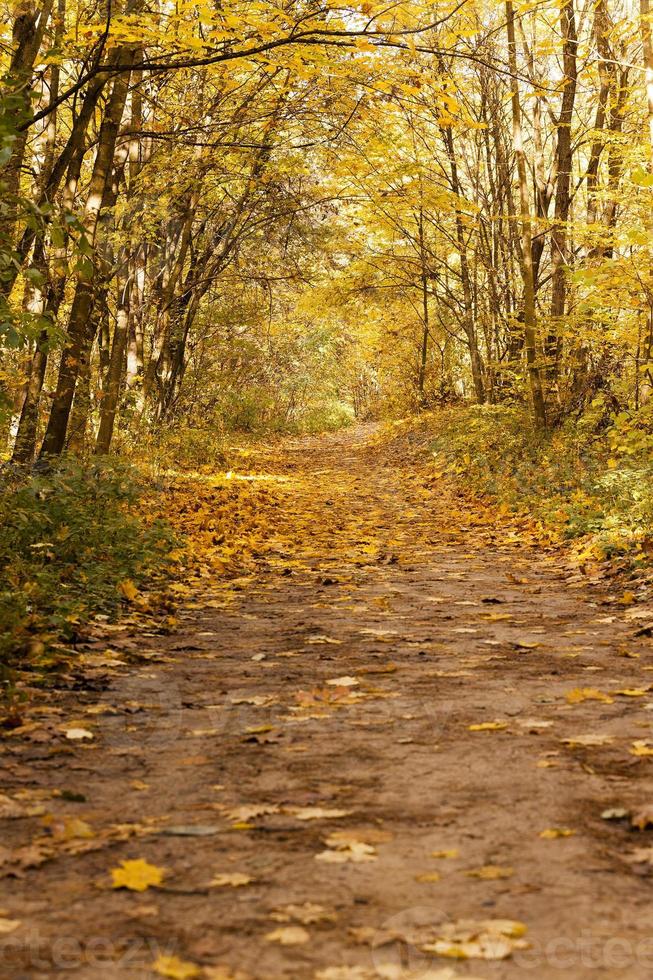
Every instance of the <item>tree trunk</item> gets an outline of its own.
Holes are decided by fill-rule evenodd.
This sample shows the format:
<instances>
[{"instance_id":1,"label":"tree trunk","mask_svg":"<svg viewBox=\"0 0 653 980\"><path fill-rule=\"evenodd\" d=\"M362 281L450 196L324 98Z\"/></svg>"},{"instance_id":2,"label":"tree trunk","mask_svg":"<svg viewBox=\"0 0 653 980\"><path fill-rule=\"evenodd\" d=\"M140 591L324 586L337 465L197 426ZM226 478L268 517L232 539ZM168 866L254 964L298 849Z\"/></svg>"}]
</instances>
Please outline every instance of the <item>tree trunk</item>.
<instances>
[{"instance_id":1,"label":"tree trunk","mask_svg":"<svg viewBox=\"0 0 653 980\"><path fill-rule=\"evenodd\" d=\"M469 347L472 377L476 399L481 405L485 400L482 359L479 351L474 318L472 291L465 231L460 207L456 204L455 219L457 248L460 260L460 272L463 295L464 313L462 325ZM457 201L462 197L452 131L450 126L440 126L449 162L451 187Z\"/></svg>"},{"instance_id":2,"label":"tree trunk","mask_svg":"<svg viewBox=\"0 0 653 980\"><path fill-rule=\"evenodd\" d=\"M577 65L576 61L577 41L574 7L574 0L565 0L561 12L561 30L563 42L563 91L561 109L557 127L557 141L555 167L556 177L556 192L551 243L552 260L551 328L546 345L548 360L548 378L556 380L562 344L561 327L566 308L566 274L569 258L567 223L569 219L571 178L573 155L571 136L571 128L577 81Z\"/></svg>"},{"instance_id":3,"label":"tree trunk","mask_svg":"<svg viewBox=\"0 0 653 980\"><path fill-rule=\"evenodd\" d=\"M530 204L528 197L527 173L521 122L521 110L517 70L513 0L506 0L506 22L511 80L511 99L513 122L513 143L518 175L520 207L521 213L519 219L522 243L523 315L524 346L529 379L534 422L537 429L546 429L546 415L545 402L540 372L537 362L537 323L535 301L535 290L532 251L532 234Z\"/></svg>"},{"instance_id":4,"label":"tree trunk","mask_svg":"<svg viewBox=\"0 0 653 980\"><path fill-rule=\"evenodd\" d=\"M68 343L62 354L56 391L41 451L42 456L61 453L65 445L67 428L77 380L82 362L88 359L93 340L87 328L93 305L95 269L88 279L79 280L73 299L68 326ZM125 72L116 76L105 116L100 127L97 152L87 197L83 222L87 239L91 244L95 244L100 209L111 173L117 136L128 92L129 73ZM123 51L118 59L128 63L134 56L133 51Z\"/></svg>"},{"instance_id":5,"label":"tree trunk","mask_svg":"<svg viewBox=\"0 0 653 980\"><path fill-rule=\"evenodd\" d=\"M129 307L130 285L128 281L120 277L118 281L118 297L116 319L111 350L110 360L101 402L100 420L95 449L97 455L107 454L110 449L124 368L129 333L130 311Z\"/></svg>"},{"instance_id":6,"label":"tree trunk","mask_svg":"<svg viewBox=\"0 0 653 980\"><path fill-rule=\"evenodd\" d=\"M40 4L27 0L20 0L16 7L12 35L12 52L8 72L4 79L5 91L2 96L14 123L21 124L31 111L31 92L34 67L52 7L52 0ZM21 177L27 143L27 129L17 133L11 145L11 155L2 170L2 191L8 203L7 211L0 222L0 239L5 249L13 249L20 208L18 203Z\"/></svg>"}]
</instances>

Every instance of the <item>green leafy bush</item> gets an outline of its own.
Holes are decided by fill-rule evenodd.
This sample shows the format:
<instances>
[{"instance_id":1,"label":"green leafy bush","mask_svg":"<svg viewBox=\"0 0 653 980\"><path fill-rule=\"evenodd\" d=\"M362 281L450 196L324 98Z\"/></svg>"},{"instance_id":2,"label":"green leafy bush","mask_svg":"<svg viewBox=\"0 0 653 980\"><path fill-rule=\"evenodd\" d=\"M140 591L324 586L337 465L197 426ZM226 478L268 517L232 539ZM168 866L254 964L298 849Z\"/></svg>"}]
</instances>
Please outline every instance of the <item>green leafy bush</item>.
<instances>
[{"instance_id":1,"label":"green leafy bush","mask_svg":"<svg viewBox=\"0 0 653 980\"><path fill-rule=\"evenodd\" d=\"M517 510L531 514L566 538L593 537L597 555L608 556L631 549L647 548L653 534L653 440L649 428L649 414L642 412L611 418L599 397L580 419L568 420L562 427L544 435L535 432L524 410L514 406L466 406L437 414L437 430L433 450L448 471L461 477L467 486Z\"/></svg>"},{"instance_id":2,"label":"green leafy bush","mask_svg":"<svg viewBox=\"0 0 653 980\"><path fill-rule=\"evenodd\" d=\"M136 507L145 488L142 477L132 468L104 460L87 463L64 458L47 472L27 474L9 469L4 473L0 487L0 666L20 662L36 647L41 649L54 641L73 639L82 624L95 614L112 614L121 601L120 582L144 579L164 564L173 542L171 532L159 522L147 523Z\"/></svg>"}]
</instances>

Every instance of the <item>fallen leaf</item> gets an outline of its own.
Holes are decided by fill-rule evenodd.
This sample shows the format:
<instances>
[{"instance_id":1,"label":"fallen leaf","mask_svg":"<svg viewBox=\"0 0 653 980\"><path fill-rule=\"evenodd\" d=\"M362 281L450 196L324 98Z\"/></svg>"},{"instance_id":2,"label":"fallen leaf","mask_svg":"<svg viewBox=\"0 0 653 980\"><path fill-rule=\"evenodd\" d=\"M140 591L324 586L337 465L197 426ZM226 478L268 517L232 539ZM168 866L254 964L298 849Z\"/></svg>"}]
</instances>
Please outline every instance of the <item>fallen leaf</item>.
<instances>
[{"instance_id":1,"label":"fallen leaf","mask_svg":"<svg viewBox=\"0 0 653 980\"><path fill-rule=\"evenodd\" d=\"M241 887L255 881L253 877L245 873L236 872L230 873L219 873L214 876L210 883L211 887L223 887L227 886L234 887Z\"/></svg>"},{"instance_id":2,"label":"fallen leaf","mask_svg":"<svg viewBox=\"0 0 653 980\"><path fill-rule=\"evenodd\" d=\"M0 917L0 935L6 935L16 930L21 925L21 921L19 920L12 919Z\"/></svg>"},{"instance_id":3,"label":"fallen leaf","mask_svg":"<svg viewBox=\"0 0 653 980\"><path fill-rule=\"evenodd\" d=\"M331 686L344 687L349 687L358 686L360 682L356 677L348 676L344 676L333 679L327 680L326 684Z\"/></svg>"},{"instance_id":4,"label":"fallen leaf","mask_svg":"<svg viewBox=\"0 0 653 980\"><path fill-rule=\"evenodd\" d=\"M645 806L634 814L631 819L631 826L640 830L645 830L653 825L653 804Z\"/></svg>"},{"instance_id":5,"label":"fallen leaf","mask_svg":"<svg viewBox=\"0 0 653 980\"><path fill-rule=\"evenodd\" d=\"M344 817L351 814L354 811L342 809L327 809L319 807L284 807L283 811L302 821L308 821L322 819L334 819Z\"/></svg>"},{"instance_id":6,"label":"fallen leaf","mask_svg":"<svg viewBox=\"0 0 653 980\"><path fill-rule=\"evenodd\" d=\"M202 972L198 966L192 963L184 961L173 955L160 955L152 965L152 969L161 976L174 980L193 980L201 975Z\"/></svg>"},{"instance_id":7,"label":"fallen leaf","mask_svg":"<svg viewBox=\"0 0 653 980\"><path fill-rule=\"evenodd\" d=\"M112 870L113 888L125 888L133 891L142 892L146 890L151 886L161 885L164 875L164 870L147 862L143 859L121 861L121 867Z\"/></svg>"},{"instance_id":8,"label":"fallen leaf","mask_svg":"<svg viewBox=\"0 0 653 980\"><path fill-rule=\"evenodd\" d=\"M564 744L571 748L601 746L612 744L614 740L613 736L602 734L586 734L562 739L561 740Z\"/></svg>"},{"instance_id":9,"label":"fallen leaf","mask_svg":"<svg viewBox=\"0 0 653 980\"><path fill-rule=\"evenodd\" d=\"M624 808L613 808L604 810L601 814L601 818L604 820L619 820L629 816L629 811Z\"/></svg>"},{"instance_id":10,"label":"fallen leaf","mask_svg":"<svg viewBox=\"0 0 653 980\"><path fill-rule=\"evenodd\" d=\"M605 703L610 704L614 703L611 697L597 689L591 688L576 688L567 692L565 696L566 700L569 704L577 704L589 700L599 701Z\"/></svg>"},{"instance_id":11,"label":"fallen leaf","mask_svg":"<svg viewBox=\"0 0 653 980\"><path fill-rule=\"evenodd\" d=\"M509 920L486 920L479 922L464 920L459 922L445 923L440 929L440 936L434 941L421 946L422 951L435 953L440 956L461 959L501 960L510 957L514 951L527 948L529 944L522 938L526 932L526 926L521 922Z\"/></svg>"},{"instance_id":12,"label":"fallen leaf","mask_svg":"<svg viewBox=\"0 0 653 980\"><path fill-rule=\"evenodd\" d=\"M484 880L496 880L509 878L515 873L512 867L504 867L492 865L486 865L478 868L465 871L465 875L469 877L473 877Z\"/></svg>"},{"instance_id":13,"label":"fallen leaf","mask_svg":"<svg viewBox=\"0 0 653 980\"><path fill-rule=\"evenodd\" d=\"M93 839L96 835L91 826L85 821L81 819L72 817L56 818L51 815L47 815L42 822L47 828L54 839L63 841L77 839Z\"/></svg>"},{"instance_id":14,"label":"fallen leaf","mask_svg":"<svg viewBox=\"0 0 653 980\"><path fill-rule=\"evenodd\" d=\"M94 737L93 733L87 729L79 727L71 727L64 730L65 737L70 740L92 740Z\"/></svg>"},{"instance_id":15,"label":"fallen leaf","mask_svg":"<svg viewBox=\"0 0 653 980\"><path fill-rule=\"evenodd\" d=\"M550 840L569 837L577 833L576 831L568 828L553 827L555 828L548 828L539 833L539 838Z\"/></svg>"},{"instance_id":16,"label":"fallen leaf","mask_svg":"<svg viewBox=\"0 0 653 980\"><path fill-rule=\"evenodd\" d=\"M307 902L302 905L292 904L287 905L279 909L274 910L270 913L270 917L275 921L284 922L296 921L304 925L308 925L318 923L324 921L334 922L337 918L336 913L328 911L322 905Z\"/></svg>"},{"instance_id":17,"label":"fallen leaf","mask_svg":"<svg viewBox=\"0 0 653 980\"><path fill-rule=\"evenodd\" d=\"M328 863L361 863L370 862L376 860L376 851L374 847L368 844L361 842L354 842L335 849L330 849L319 853L315 855L315 859L321 862Z\"/></svg>"},{"instance_id":18,"label":"fallen leaf","mask_svg":"<svg viewBox=\"0 0 653 980\"><path fill-rule=\"evenodd\" d=\"M139 594L139 592L132 580L128 579L119 583L118 588L124 598L129 602L133 602Z\"/></svg>"},{"instance_id":19,"label":"fallen leaf","mask_svg":"<svg viewBox=\"0 0 653 980\"><path fill-rule=\"evenodd\" d=\"M267 941L280 943L281 945L290 946L300 945L309 941L310 935L307 930L300 926L282 926L266 934L265 938Z\"/></svg>"},{"instance_id":20,"label":"fallen leaf","mask_svg":"<svg viewBox=\"0 0 653 980\"><path fill-rule=\"evenodd\" d=\"M633 742L630 751L629 749L631 755L639 757L653 757L653 746L644 740L638 740Z\"/></svg>"}]
</instances>

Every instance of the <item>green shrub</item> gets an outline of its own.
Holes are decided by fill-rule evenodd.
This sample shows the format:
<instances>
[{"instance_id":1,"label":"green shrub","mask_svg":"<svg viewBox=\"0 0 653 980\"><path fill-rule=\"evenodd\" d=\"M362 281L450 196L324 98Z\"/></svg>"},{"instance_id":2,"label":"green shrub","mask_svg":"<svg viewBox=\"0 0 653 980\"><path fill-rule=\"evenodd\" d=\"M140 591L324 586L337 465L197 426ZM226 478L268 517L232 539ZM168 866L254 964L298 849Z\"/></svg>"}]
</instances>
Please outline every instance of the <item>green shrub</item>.
<instances>
[{"instance_id":1,"label":"green shrub","mask_svg":"<svg viewBox=\"0 0 653 980\"><path fill-rule=\"evenodd\" d=\"M85 621L97 614L112 615L121 601L120 583L126 580L142 580L164 564L173 542L171 532L157 521L148 526L135 507L146 487L135 469L104 460L86 463L64 458L48 471L30 474L9 470L3 474L0 490L0 666L24 661L35 647L41 650L53 641L71 641Z\"/></svg>"},{"instance_id":2,"label":"green shrub","mask_svg":"<svg viewBox=\"0 0 653 980\"><path fill-rule=\"evenodd\" d=\"M567 421L562 427L544 435L535 432L524 410L514 406L468 406L439 413L433 451L448 471L461 477L467 486L521 512L527 512L567 538L594 537L598 554L609 556L649 540L653 534L653 441L646 412L610 418L601 399L597 399L582 418Z\"/></svg>"},{"instance_id":3,"label":"green shrub","mask_svg":"<svg viewBox=\"0 0 653 980\"><path fill-rule=\"evenodd\" d=\"M129 451L132 459L154 473L168 469L189 470L212 470L229 468L228 457L224 434L219 426L192 427L181 422L174 425L170 425L155 435L148 435Z\"/></svg>"}]
</instances>

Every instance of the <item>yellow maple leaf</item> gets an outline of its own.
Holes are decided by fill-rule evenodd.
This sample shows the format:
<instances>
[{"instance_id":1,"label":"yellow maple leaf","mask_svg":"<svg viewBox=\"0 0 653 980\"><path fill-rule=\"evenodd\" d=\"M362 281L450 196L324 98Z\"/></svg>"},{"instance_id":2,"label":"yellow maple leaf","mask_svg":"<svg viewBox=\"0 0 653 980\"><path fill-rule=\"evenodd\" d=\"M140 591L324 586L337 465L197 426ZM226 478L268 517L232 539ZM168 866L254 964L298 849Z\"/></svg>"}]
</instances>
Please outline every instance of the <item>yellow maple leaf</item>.
<instances>
[{"instance_id":1,"label":"yellow maple leaf","mask_svg":"<svg viewBox=\"0 0 653 980\"><path fill-rule=\"evenodd\" d=\"M215 875L210 884L214 887L223 887L227 886L236 887L240 887L250 883L255 880L251 876L240 872L234 872L232 873L219 873Z\"/></svg>"},{"instance_id":2,"label":"yellow maple leaf","mask_svg":"<svg viewBox=\"0 0 653 980\"><path fill-rule=\"evenodd\" d=\"M129 578L119 583L118 588L125 599L130 602L133 602L138 595L138 590L134 584Z\"/></svg>"},{"instance_id":3,"label":"yellow maple leaf","mask_svg":"<svg viewBox=\"0 0 653 980\"><path fill-rule=\"evenodd\" d=\"M277 942L285 946L300 945L306 943L310 939L310 935L306 929L301 926L288 926L280 927L266 934L265 939L271 942Z\"/></svg>"},{"instance_id":4,"label":"yellow maple leaf","mask_svg":"<svg viewBox=\"0 0 653 980\"><path fill-rule=\"evenodd\" d=\"M200 968L195 964L181 960L179 957L173 955L169 956L164 955L160 955L152 965L152 969L160 975L171 980L191 980L200 976Z\"/></svg>"},{"instance_id":5,"label":"yellow maple leaf","mask_svg":"<svg viewBox=\"0 0 653 980\"><path fill-rule=\"evenodd\" d=\"M469 725L467 729L471 732L494 731L503 730L507 728L508 726L506 722L495 721L493 722L487 722Z\"/></svg>"},{"instance_id":6,"label":"yellow maple leaf","mask_svg":"<svg viewBox=\"0 0 653 980\"><path fill-rule=\"evenodd\" d=\"M153 886L161 884L164 874L164 869L150 864L143 859L121 861L121 867L111 870L114 888L125 888L133 891L142 892Z\"/></svg>"},{"instance_id":7,"label":"yellow maple leaf","mask_svg":"<svg viewBox=\"0 0 653 980\"><path fill-rule=\"evenodd\" d=\"M511 877L515 873L512 867L504 867L492 865L486 865L478 868L465 871L465 876L474 877L483 880L497 880Z\"/></svg>"},{"instance_id":8,"label":"yellow maple leaf","mask_svg":"<svg viewBox=\"0 0 653 980\"><path fill-rule=\"evenodd\" d=\"M569 704L576 704L581 703L587 700L594 700L609 704L613 704L613 698L597 689L591 688L576 688L567 692L565 696L566 700Z\"/></svg>"}]
</instances>

